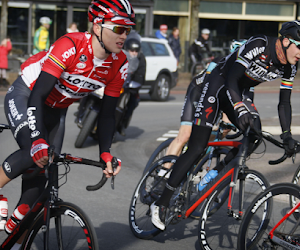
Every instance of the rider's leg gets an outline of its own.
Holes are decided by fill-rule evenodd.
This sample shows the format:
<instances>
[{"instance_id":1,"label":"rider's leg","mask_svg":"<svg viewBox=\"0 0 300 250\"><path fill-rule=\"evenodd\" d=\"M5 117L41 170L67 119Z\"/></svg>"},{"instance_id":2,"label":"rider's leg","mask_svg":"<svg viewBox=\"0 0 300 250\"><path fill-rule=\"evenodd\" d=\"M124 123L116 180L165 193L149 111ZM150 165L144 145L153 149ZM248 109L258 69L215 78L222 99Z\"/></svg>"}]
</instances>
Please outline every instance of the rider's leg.
<instances>
[{"instance_id":1,"label":"rider's leg","mask_svg":"<svg viewBox=\"0 0 300 250\"><path fill-rule=\"evenodd\" d=\"M165 220L166 209L168 206L171 198L176 189L185 177L190 168L197 158L204 150L207 144L212 128L208 127L193 125L191 136L189 142L189 146L187 151L179 157L174 165L174 167L169 179L160 198L156 202L151 205L152 223L161 230L165 229L164 219Z\"/></svg>"}]
</instances>

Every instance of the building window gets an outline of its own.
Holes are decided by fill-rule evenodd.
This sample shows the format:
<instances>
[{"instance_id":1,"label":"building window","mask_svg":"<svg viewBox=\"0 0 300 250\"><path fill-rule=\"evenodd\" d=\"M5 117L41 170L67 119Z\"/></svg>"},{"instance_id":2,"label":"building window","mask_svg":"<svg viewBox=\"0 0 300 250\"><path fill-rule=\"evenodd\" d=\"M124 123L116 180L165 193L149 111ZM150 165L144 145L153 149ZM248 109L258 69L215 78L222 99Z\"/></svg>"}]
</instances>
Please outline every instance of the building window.
<instances>
[{"instance_id":1,"label":"building window","mask_svg":"<svg viewBox=\"0 0 300 250\"><path fill-rule=\"evenodd\" d=\"M210 13L229 14L242 14L242 3L234 2L222 2L204 1L200 1L200 3L199 12L204 13Z\"/></svg>"},{"instance_id":2,"label":"building window","mask_svg":"<svg viewBox=\"0 0 300 250\"><path fill-rule=\"evenodd\" d=\"M165 1L159 0L155 0L154 3L154 10L157 11L173 11L184 12L188 12L189 10L189 1L183 0L163 0Z\"/></svg>"},{"instance_id":3,"label":"building window","mask_svg":"<svg viewBox=\"0 0 300 250\"><path fill-rule=\"evenodd\" d=\"M13 3L9 3L8 8L8 16L7 35L11 40L12 41L13 49L12 53L14 54L21 55L25 54L27 51L28 29L28 22L29 4L20 4L18 5Z\"/></svg>"},{"instance_id":4,"label":"building window","mask_svg":"<svg viewBox=\"0 0 300 250\"><path fill-rule=\"evenodd\" d=\"M246 14L251 15L265 15L284 16L293 16L293 10L294 6L290 4L273 4L267 3L269 4L257 3L246 3Z\"/></svg>"}]
</instances>

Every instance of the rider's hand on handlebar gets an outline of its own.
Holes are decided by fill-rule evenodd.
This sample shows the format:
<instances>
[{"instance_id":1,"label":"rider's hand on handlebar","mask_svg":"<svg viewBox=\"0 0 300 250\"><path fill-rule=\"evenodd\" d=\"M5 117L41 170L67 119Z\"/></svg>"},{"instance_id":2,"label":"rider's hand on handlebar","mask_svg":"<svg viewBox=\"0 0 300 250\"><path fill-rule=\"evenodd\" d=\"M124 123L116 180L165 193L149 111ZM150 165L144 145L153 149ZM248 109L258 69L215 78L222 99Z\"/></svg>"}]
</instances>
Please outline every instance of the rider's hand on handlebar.
<instances>
[{"instance_id":1,"label":"rider's hand on handlebar","mask_svg":"<svg viewBox=\"0 0 300 250\"><path fill-rule=\"evenodd\" d=\"M244 103L241 103L234 107L234 108L237 113L238 117L238 122L239 128L243 131L245 131L250 124L250 127L253 127L253 117L252 115L247 108Z\"/></svg>"},{"instance_id":2,"label":"rider's hand on handlebar","mask_svg":"<svg viewBox=\"0 0 300 250\"><path fill-rule=\"evenodd\" d=\"M107 178L109 178L116 175L120 172L121 168L121 160L118 159L118 165L116 169L113 169L112 165L112 161L113 157L110 153L106 152L105 152L100 155L101 159L106 163L106 167L103 171Z\"/></svg>"},{"instance_id":3,"label":"rider's hand on handlebar","mask_svg":"<svg viewBox=\"0 0 300 250\"><path fill-rule=\"evenodd\" d=\"M286 152L289 157L290 157L297 152L297 148L299 147L299 143L298 141L293 139L291 133L288 131L280 135L281 139L283 140L283 144Z\"/></svg>"},{"instance_id":4,"label":"rider's hand on handlebar","mask_svg":"<svg viewBox=\"0 0 300 250\"><path fill-rule=\"evenodd\" d=\"M45 140L41 138L33 142L31 147L30 154L34 162L38 167L43 168L44 168L44 166L48 164L48 159L49 161L48 154L48 150L49 146Z\"/></svg>"}]
</instances>

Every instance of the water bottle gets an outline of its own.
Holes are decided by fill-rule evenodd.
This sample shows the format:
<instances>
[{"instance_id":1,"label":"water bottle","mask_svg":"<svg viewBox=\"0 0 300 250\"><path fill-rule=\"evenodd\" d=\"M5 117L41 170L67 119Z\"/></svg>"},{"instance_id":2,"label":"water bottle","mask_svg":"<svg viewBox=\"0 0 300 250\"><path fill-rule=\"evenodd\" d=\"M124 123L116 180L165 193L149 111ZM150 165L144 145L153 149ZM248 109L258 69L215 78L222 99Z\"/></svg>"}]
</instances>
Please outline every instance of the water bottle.
<instances>
[{"instance_id":1,"label":"water bottle","mask_svg":"<svg viewBox=\"0 0 300 250\"><path fill-rule=\"evenodd\" d=\"M5 226L5 231L9 234L13 231L17 224L23 219L26 214L30 209L30 207L26 204L20 204L15 210L10 218L7 222Z\"/></svg>"},{"instance_id":2,"label":"water bottle","mask_svg":"<svg viewBox=\"0 0 300 250\"><path fill-rule=\"evenodd\" d=\"M6 197L3 197L3 195L0 195L0 219L1 217L0 226L0 230L4 230L5 225L7 221L8 211L8 202Z\"/></svg>"},{"instance_id":3,"label":"water bottle","mask_svg":"<svg viewBox=\"0 0 300 250\"><path fill-rule=\"evenodd\" d=\"M216 170L212 170L208 172L201 180L198 186L198 190L201 191L206 187L208 183L218 175L218 171Z\"/></svg>"}]
</instances>

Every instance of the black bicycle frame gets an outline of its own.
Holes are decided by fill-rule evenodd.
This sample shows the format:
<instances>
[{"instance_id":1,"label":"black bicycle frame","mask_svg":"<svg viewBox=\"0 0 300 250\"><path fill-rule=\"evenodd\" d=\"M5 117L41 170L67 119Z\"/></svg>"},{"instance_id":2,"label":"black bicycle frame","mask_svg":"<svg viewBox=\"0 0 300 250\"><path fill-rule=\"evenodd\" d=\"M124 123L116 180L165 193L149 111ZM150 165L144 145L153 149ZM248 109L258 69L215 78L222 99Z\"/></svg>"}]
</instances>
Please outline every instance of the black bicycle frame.
<instances>
[{"instance_id":1,"label":"black bicycle frame","mask_svg":"<svg viewBox=\"0 0 300 250\"><path fill-rule=\"evenodd\" d=\"M220 183L230 176L231 176L231 184L229 188L228 212L229 215L235 216L232 210L232 203L234 195L234 191L235 185L237 181L239 172L244 166L248 150L249 141L248 134L250 132L247 132L242 140L242 143L237 154L232 161L229 162L225 167L225 173L218 181L212 180L203 190L203 195L187 210L185 214L185 218L189 217L190 214L209 196L215 189ZM243 210L243 203L242 205L243 198L244 182L240 184L240 195L239 214L241 214ZM223 172L221 170L220 174Z\"/></svg>"},{"instance_id":2,"label":"black bicycle frame","mask_svg":"<svg viewBox=\"0 0 300 250\"><path fill-rule=\"evenodd\" d=\"M44 216L44 225L46 226L46 230L44 230L44 249L47 250L49 247L48 237L49 231L50 207L57 200L58 196L58 165L54 163L50 165L48 172L48 183L46 187L42 193L29 211L16 227L13 231L5 240L1 245L0 249L10 249L26 231L28 229L28 225L30 225L44 208L44 212L46 212L46 216Z\"/></svg>"}]
</instances>

